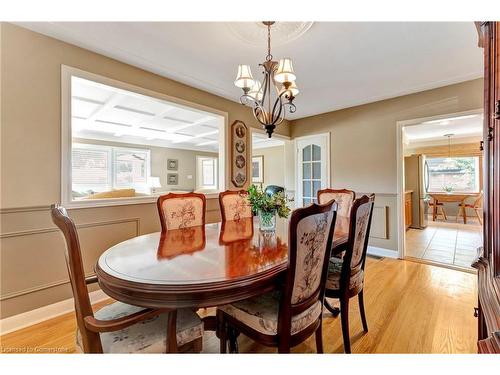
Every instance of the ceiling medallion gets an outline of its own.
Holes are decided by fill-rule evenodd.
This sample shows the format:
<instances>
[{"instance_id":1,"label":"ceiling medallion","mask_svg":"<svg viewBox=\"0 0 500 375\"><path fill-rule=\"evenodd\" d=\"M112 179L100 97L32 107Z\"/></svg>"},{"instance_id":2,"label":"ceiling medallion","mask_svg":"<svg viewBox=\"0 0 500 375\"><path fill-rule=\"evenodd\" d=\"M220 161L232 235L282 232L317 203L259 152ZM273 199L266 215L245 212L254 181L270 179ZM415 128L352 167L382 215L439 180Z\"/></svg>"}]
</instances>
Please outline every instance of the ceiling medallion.
<instances>
[{"instance_id":1,"label":"ceiling medallion","mask_svg":"<svg viewBox=\"0 0 500 375\"><path fill-rule=\"evenodd\" d=\"M226 25L230 32L243 43L255 46L262 46L266 39L267 31L267 26L260 22L228 22ZM314 22L275 22L272 27L273 29L273 45L278 46L286 44L295 40L305 34L310 29Z\"/></svg>"},{"instance_id":2,"label":"ceiling medallion","mask_svg":"<svg viewBox=\"0 0 500 375\"><path fill-rule=\"evenodd\" d=\"M253 106L253 113L255 118L262 124L270 138L276 126L283 122L287 110L291 113L295 112L296 108L293 102L299 91L295 83L296 76L293 70L292 61L290 58L282 58L278 62L273 60L271 52L271 26L275 23L272 21L266 21L262 23L267 27L267 56L262 64L264 77L262 81L254 80L249 65L239 65L236 79L233 83L243 90L243 94L240 98L240 102L244 105L248 105Z\"/></svg>"}]
</instances>

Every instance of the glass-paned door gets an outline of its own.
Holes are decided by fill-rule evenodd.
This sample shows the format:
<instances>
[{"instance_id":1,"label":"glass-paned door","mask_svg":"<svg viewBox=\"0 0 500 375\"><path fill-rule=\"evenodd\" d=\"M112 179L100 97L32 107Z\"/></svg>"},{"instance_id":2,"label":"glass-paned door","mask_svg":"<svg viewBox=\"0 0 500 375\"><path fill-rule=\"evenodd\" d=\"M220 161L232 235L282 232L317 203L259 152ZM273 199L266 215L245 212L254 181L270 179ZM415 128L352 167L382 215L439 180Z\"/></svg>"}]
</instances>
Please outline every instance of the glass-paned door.
<instances>
[{"instance_id":1,"label":"glass-paned door","mask_svg":"<svg viewBox=\"0 0 500 375\"><path fill-rule=\"evenodd\" d=\"M298 182L297 180L298 202L296 202L298 207L308 206L313 203L317 203L317 194L318 190L326 188L328 184L327 167L328 162L327 157L327 148L328 136L315 136L313 137L306 137L297 139L297 153L298 157L297 174Z\"/></svg>"}]
</instances>

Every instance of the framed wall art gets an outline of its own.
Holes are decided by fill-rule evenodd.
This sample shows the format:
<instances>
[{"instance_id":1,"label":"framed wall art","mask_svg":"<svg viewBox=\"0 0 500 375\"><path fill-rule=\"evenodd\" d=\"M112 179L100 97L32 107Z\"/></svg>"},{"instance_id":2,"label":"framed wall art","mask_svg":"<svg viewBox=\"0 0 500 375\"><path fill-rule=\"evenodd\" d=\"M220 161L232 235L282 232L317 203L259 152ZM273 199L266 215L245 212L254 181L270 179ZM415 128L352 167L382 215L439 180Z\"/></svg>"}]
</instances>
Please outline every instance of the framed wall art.
<instances>
[{"instance_id":1,"label":"framed wall art","mask_svg":"<svg viewBox=\"0 0 500 375\"><path fill-rule=\"evenodd\" d=\"M178 169L178 160L176 159L167 159L167 170L177 171Z\"/></svg>"},{"instance_id":2,"label":"framed wall art","mask_svg":"<svg viewBox=\"0 0 500 375\"><path fill-rule=\"evenodd\" d=\"M255 183L262 183L264 182L264 178L263 174L264 170L264 157L263 155L259 155L257 156L253 156L252 159L252 182Z\"/></svg>"},{"instance_id":3,"label":"framed wall art","mask_svg":"<svg viewBox=\"0 0 500 375\"><path fill-rule=\"evenodd\" d=\"M167 176L167 184L170 185L178 185L178 174L174 173L168 173Z\"/></svg>"},{"instance_id":4,"label":"framed wall art","mask_svg":"<svg viewBox=\"0 0 500 375\"><path fill-rule=\"evenodd\" d=\"M235 187L242 187L247 183L248 157L248 144L249 134L247 126L241 121L237 120L231 126L231 180Z\"/></svg>"}]
</instances>

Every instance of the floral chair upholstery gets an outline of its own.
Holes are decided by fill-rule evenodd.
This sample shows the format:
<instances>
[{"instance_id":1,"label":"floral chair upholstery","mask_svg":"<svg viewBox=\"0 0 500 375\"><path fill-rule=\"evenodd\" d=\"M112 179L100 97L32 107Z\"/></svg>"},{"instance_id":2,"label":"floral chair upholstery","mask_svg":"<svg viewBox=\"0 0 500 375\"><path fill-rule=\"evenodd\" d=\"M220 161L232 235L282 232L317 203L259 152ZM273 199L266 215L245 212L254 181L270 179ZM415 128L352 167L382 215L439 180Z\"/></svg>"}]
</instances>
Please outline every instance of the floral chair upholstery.
<instances>
[{"instance_id":1,"label":"floral chair upholstery","mask_svg":"<svg viewBox=\"0 0 500 375\"><path fill-rule=\"evenodd\" d=\"M164 313L118 331L100 333L100 337L103 351L103 353L165 353L167 346L168 328L168 316ZM176 337L178 347L203 337L203 323L197 314L189 309L181 309L177 311ZM118 302L102 307L95 314L96 318L102 320L111 320L130 315L142 310L142 308ZM76 341L76 347L78 352L83 352L83 347L79 330L77 330Z\"/></svg>"},{"instance_id":2,"label":"floral chair upholstery","mask_svg":"<svg viewBox=\"0 0 500 375\"><path fill-rule=\"evenodd\" d=\"M251 206L248 200L248 193L243 190L238 191L227 191L219 194L219 200L222 218L223 221L230 220L239 220L245 218L249 218L253 217Z\"/></svg>"},{"instance_id":3,"label":"floral chair upholstery","mask_svg":"<svg viewBox=\"0 0 500 375\"><path fill-rule=\"evenodd\" d=\"M364 273L363 271L366 254L369 225L373 208L373 199L369 199L355 208L354 218L351 218L351 227L354 231L349 240L350 245L344 257L344 260L332 257L329 266L329 272L327 280L327 289L340 289L342 268L346 260L349 270L349 289L354 289L363 285Z\"/></svg>"},{"instance_id":4,"label":"floral chair upholstery","mask_svg":"<svg viewBox=\"0 0 500 375\"><path fill-rule=\"evenodd\" d=\"M341 318L344 347L346 354L351 352L348 321L349 301L352 297L358 296L360 313L364 331L368 333L368 329L364 307L364 299L363 295L364 281L364 272L367 247L375 196L373 194L355 200L352 205L349 218L349 236L347 244L345 246L345 253L342 259L331 257L329 264L329 271L326 283L325 299L324 303L327 309L335 315L341 313ZM327 298L338 298L340 301L340 310L331 306Z\"/></svg>"},{"instance_id":5,"label":"floral chair upholstery","mask_svg":"<svg viewBox=\"0 0 500 375\"><path fill-rule=\"evenodd\" d=\"M259 296L220 307L226 313L232 316L253 329L266 335L277 335L278 331L278 325L279 307L281 295L280 291L274 291ZM320 301L316 301L311 307L297 315L292 316L291 323L291 334L293 335L298 333L316 321L322 312L322 305Z\"/></svg>"},{"instance_id":6,"label":"floral chair upholstery","mask_svg":"<svg viewBox=\"0 0 500 375\"><path fill-rule=\"evenodd\" d=\"M204 194L191 193L181 194L169 193L169 194L158 197L157 205L161 221L162 231L176 229L182 229L197 226L205 225L205 216L206 200Z\"/></svg>"},{"instance_id":7,"label":"floral chair upholstery","mask_svg":"<svg viewBox=\"0 0 500 375\"><path fill-rule=\"evenodd\" d=\"M307 337L314 332L321 329L321 320L323 300L328 262L330 254L336 215L336 206L333 201L321 206L314 204L305 208L295 210L290 221L288 259L288 269L285 285L279 289L253 298L219 307L217 313L218 318L230 326L234 325L238 329L242 327L244 333L259 341L263 340L267 345L278 346L281 352L289 350L291 340L298 335Z\"/></svg>"},{"instance_id":8,"label":"floral chair upholstery","mask_svg":"<svg viewBox=\"0 0 500 375\"><path fill-rule=\"evenodd\" d=\"M325 204L331 200L335 200L338 205L338 210L337 214L340 216L348 217L355 195L353 191L345 189L338 190L330 189L325 189L323 190L319 190L317 194L319 204Z\"/></svg>"}]
</instances>

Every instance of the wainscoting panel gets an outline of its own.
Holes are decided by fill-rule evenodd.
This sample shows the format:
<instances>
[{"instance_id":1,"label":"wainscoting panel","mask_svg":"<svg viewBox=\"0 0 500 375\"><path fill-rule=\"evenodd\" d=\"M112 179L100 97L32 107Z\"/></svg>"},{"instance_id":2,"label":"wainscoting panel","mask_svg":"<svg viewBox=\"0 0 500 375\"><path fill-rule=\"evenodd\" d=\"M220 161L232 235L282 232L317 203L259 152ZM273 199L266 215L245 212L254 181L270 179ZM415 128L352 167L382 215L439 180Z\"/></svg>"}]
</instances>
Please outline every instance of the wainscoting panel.
<instances>
[{"instance_id":1,"label":"wainscoting panel","mask_svg":"<svg viewBox=\"0 0 500 375\"><path fill-rule=\"evenodd\" d=\"M0 300L2 304L0 319L15 315L64 300L72 297L64 257L65 246L62 234L53 224L50 217L50 205L42 206L1 209L2 231L0 235L0 251L1 271ZM133 205L77 209L69 210L69 214L77 225L86 275L92 275L97 260L102 252L115 244L136 236L158 231L161 229L155 203ZM220 221L220 213L218 199L207 199L207 211L206 218L209 223ZM89 290L96 290L98 286L92 285Z\"/></svg>"},{"instance_id":2,"label":"wainscoting panel","mask_svg":"<svg viewBox=\"0 0 500 375\"><path fill-rule=\"evenodd\" d=\"M372 218L372 222L370 234L370 238L388 239L387 216L388 206L374 206Z\"/></svg>"}]
</instances>

